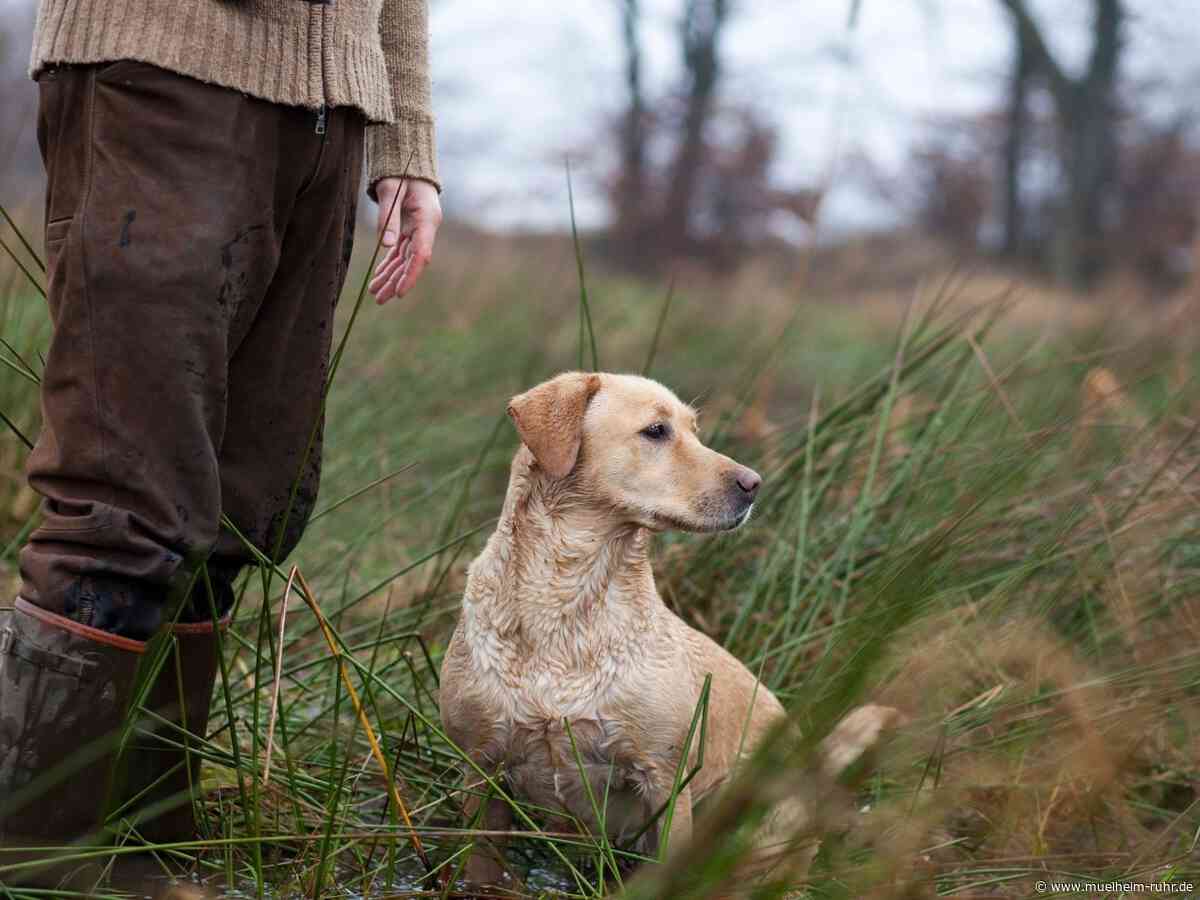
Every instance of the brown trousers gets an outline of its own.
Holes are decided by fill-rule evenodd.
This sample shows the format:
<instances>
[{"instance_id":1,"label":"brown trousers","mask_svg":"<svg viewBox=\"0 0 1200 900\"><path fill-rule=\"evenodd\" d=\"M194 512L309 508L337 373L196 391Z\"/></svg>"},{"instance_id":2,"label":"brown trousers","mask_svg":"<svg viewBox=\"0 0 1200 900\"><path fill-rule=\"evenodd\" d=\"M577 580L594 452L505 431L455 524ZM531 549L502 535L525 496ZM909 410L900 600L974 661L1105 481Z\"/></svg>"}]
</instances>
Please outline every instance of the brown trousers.
<instances>
[{"instance_id":1,"label":"brown trousers","mask_svg":"<svg viewBox=\"0 0 1200 900\"><path fill-rule=\"evenodd\" d=\"M40 76L39 138L48 177L46 212L49 300L54 329L42 386L43 429L28 463L29 482L44 498L44 517L20 554L23 597L37 605L107 631L143 639L158 627L169 590L204 560L228 579L253 556L218 521L223 513L262 551L281 560L298 542L317 495L325 385L336 304L349 262L361 171L364 121L350 108L330 110L324 134L318 134L316 112L272 104L142 63L123 61L103 65L61 67Z\"/></svg>"}]
</instances>

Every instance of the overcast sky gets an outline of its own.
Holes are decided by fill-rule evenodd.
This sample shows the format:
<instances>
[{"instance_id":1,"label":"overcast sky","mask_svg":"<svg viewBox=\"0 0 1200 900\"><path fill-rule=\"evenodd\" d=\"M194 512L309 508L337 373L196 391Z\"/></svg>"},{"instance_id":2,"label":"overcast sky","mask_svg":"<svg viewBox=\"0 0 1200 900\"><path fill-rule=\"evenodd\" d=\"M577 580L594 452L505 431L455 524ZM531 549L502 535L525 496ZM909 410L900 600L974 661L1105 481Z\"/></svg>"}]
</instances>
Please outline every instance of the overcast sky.
<instances>
[{"instance_id":1,"label":"overcast sky","mask_svg":"<svg viewBox=\"0 0 1200 900\"><path fill-rule=\"evenodd\" d=\"M982 110L998 96L1010 49L1008 28L997 0L862 0L856 29L846 28L850 0L731 0L732 20L721 56L728 76L721 89L730 99L753 102L780 125L782 147L775 175L781 186L809 186L834 170L833 191L824 210L825 225L836 228L886 224L897 212L852 179L836 176L838 162L852 152L865 152L885 173L899 173L913 141L941 115ZM602 223L606 211L598 182L611 162L611 134L605 128L621 108L619 0L530 0L500 4L485 0L432 0L433 73L447 208L490 224L560 228L569 222L563 159L573 153L578 214L585 223ZM1128 0L1135 18L1130 28L1129 72L1136 78L1155 78L1163 83L1150 102L1165 111L1193 105L1200 94L1200 0ZM656 96L677 82L680 69L675 33L681 0L643 0L649 93ZM1054 48L1074 67L1084 61L1090 3L1079 0L1029 0ZM30 0L0 0L0 9L11 24L21 20ZM18 188L0 172L0 190L12 195ZM6 127L11 137L14 111L5 110ZM34 127L30 120L23 139L28 147Z\"/></svg>"},{"instance_id":2,"label":"overcast sky","mask_svg":"<svg viewBox=\"0 0 1200 900\"><path fill-rule=\"evenodd\" d=\"M775 177L788 187L813 184L853 150L864 152L887 173L900 171L913 141L940 115L984 109L998 97L1011 48L1006 20L997 0L862 0L856 29L847 29L850 0L732 0L733 17L722 56L729 77L722 87L728 97L755 102L780 124L782 147ZM436 104L443 134L443 171L448 204L491 222L561 226L568 216L562 159L568 150L580 154L577 193L581 217L592 223L604 219L603 198L594 187L611 157L595 144L622 103L618 0L566 3L541 0L503 4L464 0L434 0L432 26ZM1130 73L1167 80L1155 102L1173 108L1200 94L1200 0L1131 0ZM665 90L680 76L679 54L675 40L680 0L643 0L651 94ZM1080 0L1030 0L1054 48L1071 67L1083 66L1091 4ZM897 212L852 179L834 177L824 224L837 228L887 223Z\"/></svg>"}]
</instances>

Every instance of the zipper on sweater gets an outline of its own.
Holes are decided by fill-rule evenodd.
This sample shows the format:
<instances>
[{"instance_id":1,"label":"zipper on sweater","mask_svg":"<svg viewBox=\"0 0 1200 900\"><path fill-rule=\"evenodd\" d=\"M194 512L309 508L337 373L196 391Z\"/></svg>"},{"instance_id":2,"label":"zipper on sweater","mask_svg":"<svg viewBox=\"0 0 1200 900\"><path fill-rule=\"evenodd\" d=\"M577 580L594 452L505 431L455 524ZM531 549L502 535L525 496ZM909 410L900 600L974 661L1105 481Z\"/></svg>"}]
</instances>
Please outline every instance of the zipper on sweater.
<instances>
[{"instance_id":1,"label":"zipper on sweater","mask_svg":"<svg viewBox=\"0 0 1200 900\"><path fill-rule=\"evenodd\" d=\"M332 0L306 0L310 5L311 15L317 17L317 25L319 29L318 52L320 72L321 102L317 110L314 134L324 136L327 130L328 116L328 93L325 58L327 36L326 31L328 23L325 7L332 5Z\"/></svg>"},{"instance_id":2,"label":"zipper on sweater","mask_svg":"<svg viewBox=\"0 0 1200 900\"><path fill-rule=\"evenodd\" d=\"M329 5L329 0L322 0L319 11L321 18L320 58L320 68L322 99L322 103L319 109L316 126L316 134L323 136L326 132L327 122L327 106L329 93L328 91L325 55L327 50L326 43L328 39L327 30L329 20L325 6Z\"/></svg>"}]
</instances>

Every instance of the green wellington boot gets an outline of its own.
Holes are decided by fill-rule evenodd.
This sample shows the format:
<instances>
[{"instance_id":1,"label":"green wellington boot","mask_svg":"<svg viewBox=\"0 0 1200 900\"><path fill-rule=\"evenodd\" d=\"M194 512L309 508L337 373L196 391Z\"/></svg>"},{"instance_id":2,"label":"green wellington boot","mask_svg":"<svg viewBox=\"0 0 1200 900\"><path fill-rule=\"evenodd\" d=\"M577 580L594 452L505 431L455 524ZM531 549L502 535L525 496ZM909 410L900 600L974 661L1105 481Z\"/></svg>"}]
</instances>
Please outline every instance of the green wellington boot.
<instances>
[{"instance_id":1,"label":"green wellington boot","mask_svg":"<svg viewBox=\"0 0 1200 900\"><path fill-rule=\"evenodd\" d=\"M173 642L143 707L154 715L142 715L126 755L124 795L128 799L120 814L130 818L137 833L148 843L161 844L193 840L196 835L194 804L199 786L201 743L206 739L211 697L218 667L218 638L212 622L178 623L171 627ZM220 623L223 631L228 625L227 618Z\"/></svg>"},{"instance_id":2,"label":"green wellington boot","mask_svg":"<svg viewBox=\"0 0 1200 900\"><path fill-rule=\"evenodd\" d=\"M116 749L128 709L145 643L91 628L18 599L13 610L0 619L0 884L76 884L90 866L58 858L104 840L102 829ZM34 851L29 847L65 849Z\"/></svg>"}]
</instances>

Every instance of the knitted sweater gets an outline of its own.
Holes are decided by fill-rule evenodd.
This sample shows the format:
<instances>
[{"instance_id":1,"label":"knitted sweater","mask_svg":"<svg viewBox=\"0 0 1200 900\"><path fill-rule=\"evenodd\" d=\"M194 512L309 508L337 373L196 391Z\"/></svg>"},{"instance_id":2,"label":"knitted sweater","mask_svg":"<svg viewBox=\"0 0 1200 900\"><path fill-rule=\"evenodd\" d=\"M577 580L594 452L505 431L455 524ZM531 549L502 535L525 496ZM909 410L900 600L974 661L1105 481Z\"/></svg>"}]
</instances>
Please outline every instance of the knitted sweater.
<instances>
[{"instance_id":1,"label":"knitted sweater","mask_svg":"<svg viewBox=\"0 0 1200 900\"><path fill-rule=\"evenodd\" d=\"M93 63L132 58L273 102L316 109L326 106L354 106L368 118L366 153L369 184L384 177L407 175L438 183L428 61L427 0L328 0L324 4L292 0L189 0L180 4L159 0L40 0L31 61L31 75L55 63Z\"/></svg>"}]
</instances>

